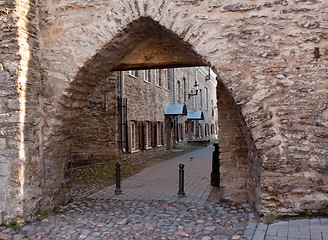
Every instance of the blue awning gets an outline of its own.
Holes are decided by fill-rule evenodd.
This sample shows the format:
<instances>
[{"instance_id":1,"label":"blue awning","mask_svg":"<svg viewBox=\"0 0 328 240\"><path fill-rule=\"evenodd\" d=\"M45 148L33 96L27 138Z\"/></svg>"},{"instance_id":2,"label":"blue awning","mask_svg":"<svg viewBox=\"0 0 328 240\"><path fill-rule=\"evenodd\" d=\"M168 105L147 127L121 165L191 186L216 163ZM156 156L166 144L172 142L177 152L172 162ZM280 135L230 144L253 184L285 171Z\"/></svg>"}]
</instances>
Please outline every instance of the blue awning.
<instances>
[{"instance_id":1,"label":"blue awning","mask_svg":"<svg viewBox=\"0 0 328 240\"><path fill-rule=\"evenodd\" d=\"M204 120L204 116L203 112L199 111L195 111L197 112L188 112L187 116L187 120Z\"/></svg>"},{"instance_id":2,"label":"blue awning","mask_svg":"<svg viewBox=\"0 0 328 240\"><path fill-rule=\"evenodd\" d=\"M165 113L163 114L168 115L174 115L172 116L181 115L187 115L187 109L185 104L176 104L172 105L166 105L165 109Z\"/></svg>"}]
</instances>

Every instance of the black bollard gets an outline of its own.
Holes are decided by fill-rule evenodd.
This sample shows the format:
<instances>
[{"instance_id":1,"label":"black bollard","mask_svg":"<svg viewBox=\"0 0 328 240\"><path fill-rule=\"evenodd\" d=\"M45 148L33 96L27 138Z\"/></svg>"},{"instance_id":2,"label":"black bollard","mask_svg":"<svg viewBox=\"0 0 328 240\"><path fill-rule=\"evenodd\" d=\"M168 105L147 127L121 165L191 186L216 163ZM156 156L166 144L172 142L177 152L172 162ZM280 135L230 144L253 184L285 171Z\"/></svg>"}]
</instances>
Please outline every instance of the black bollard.
<instances>
[{"instance_id":1,"label":"black bollard","mask_svg":"<svg viewBox=\"0 0 328 240\"><path fill-rule=\"evenodd\" d=\"M116 165L116 184L115 195L119 195L122 194L121 185L121 166L120 162L117 162Z\"/></svg>"},{"instance_id":2,"label":"black bollard","mask_svg":"<svg viewBox=\"0 0 328 240\"><path fill-rule=\"evenodd\" d=\"M219 147L219 142L212 143L214 144L215 149L213 153L212 160L212 165L211 182L211 186L220 187L220 162L219 158L220 154Z\"/></svg>"},{"instance_id":3,"label":"black bollard","mask_svg":"<svg viewBox=\"0 0 328 240\"><path fill-rule=\"evenodd\" d=\"M184 164L180 163L179 166L179 190L178 195L179 197L183 197L185 196L184 187Z\"/></svg>"}]
</instances>

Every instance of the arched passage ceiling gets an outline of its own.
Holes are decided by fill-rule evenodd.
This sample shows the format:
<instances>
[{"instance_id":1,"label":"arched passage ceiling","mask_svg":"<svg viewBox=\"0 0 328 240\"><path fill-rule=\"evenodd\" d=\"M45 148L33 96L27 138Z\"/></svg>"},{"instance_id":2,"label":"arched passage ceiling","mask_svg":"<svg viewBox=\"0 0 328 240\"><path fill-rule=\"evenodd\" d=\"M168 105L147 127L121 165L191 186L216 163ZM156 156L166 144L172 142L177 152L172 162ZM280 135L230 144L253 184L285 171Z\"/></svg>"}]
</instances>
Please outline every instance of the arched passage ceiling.
<instances>
[{"instance_id":1,"label":"arched passage ceiling","mask_svg":"<svg viewBox=\"0 0 328 240\"><path fill-rule=\"evenodd\" d=\"M190 47L182 43L180 39L162 28L153 21L145 21L145 24L142 29L146 29L143 41L139 42L137 46L128 54L114 67L113 71L133 69L162 68L181 67L202 66L207 64L193 51L191 51ZM148 31L150 27L151 31Z\"/></svg>"}]
</instances>

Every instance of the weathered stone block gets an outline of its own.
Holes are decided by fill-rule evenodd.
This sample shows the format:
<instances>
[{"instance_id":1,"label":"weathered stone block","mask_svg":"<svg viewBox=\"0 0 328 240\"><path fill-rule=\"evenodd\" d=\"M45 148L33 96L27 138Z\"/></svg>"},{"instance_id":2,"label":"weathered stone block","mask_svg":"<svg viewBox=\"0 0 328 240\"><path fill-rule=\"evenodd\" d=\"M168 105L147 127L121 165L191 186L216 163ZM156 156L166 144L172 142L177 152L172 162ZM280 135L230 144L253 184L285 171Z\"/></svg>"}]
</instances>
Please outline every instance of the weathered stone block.
<instances>
[{"instance_id":1,"label":"weathered stone block","mask_svg":"<svg viewBox=\"0 0 328 240\"><path fill-rule=\"evenodd\" d=\"M287 129L281 128L279 129L283 136L289 139L306 139L307 137L307 132L306 134L305 130L295 129Z\"/></svg>"},{"instance_id":2,"label":"weathered stone block","mask_svg":"<svg viewBox=\"0 0 328 240\"><path fill-rule=\"evenodd\" d=\"M10 167L10 163L3 163L5 162L1 163L0 161L0 176L9 176L11 174Z\"/></svg>"},{"instance_id":3,"label":"weathered stone block","mask_svg":"<svg viewBox=\"0 0 328 240\"><path fill-rule=\"evenodd\" d=\"M300 208L305 211L309 210L312 211L316 212L327 213L328 211L328 200L326 199L312 199L306 200L308 199L304 199L300 200ZM323 196L321 197L325 198L325 196Z\"/></svg>"},{"instance_id":4,"label":"weathered stone block","mask_svg":"<svg viewBox=\"0 0 328 240\"><path fill-rule=\"evenodd\" d=\"M0 149L5 149L6 147L6 139L4 138L0 138Z\"/></svg>"},{"instance_id":5,"label":"weathered stone block","mask_svg":"<svg viewBox=\"0 0 328 240\"><path fill-rule=\"evenodd\" d=\"M236 4L224 5L221 9L222 12L235 12L242 11L257 10L261 8L261 5L255 4L241 4L240 3Z\"/></svg>"}]
</instances>

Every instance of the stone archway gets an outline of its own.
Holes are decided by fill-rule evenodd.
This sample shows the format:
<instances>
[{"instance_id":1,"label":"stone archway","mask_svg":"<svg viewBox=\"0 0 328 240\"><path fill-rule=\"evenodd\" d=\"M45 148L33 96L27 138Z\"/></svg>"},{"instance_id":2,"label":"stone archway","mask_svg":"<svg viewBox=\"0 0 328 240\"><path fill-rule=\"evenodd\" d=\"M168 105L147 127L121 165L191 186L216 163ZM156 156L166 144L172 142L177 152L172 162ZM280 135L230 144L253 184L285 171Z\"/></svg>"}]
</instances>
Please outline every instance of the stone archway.
<instances>
[{"instance_id":1,"label":"stone archway","mask_svg":"<svg viewBox=\"0 0 328 240\"><path fill-rule=\"evenodd\" d=\"M6 186L2 186L5 197L0 198L1 209L10 218L18 215L31 216L39 210L56 205L68 198L69 188L69 170L70 126L95 86L112 69L148 34L153 34L155 24L196 53L219 74L223 92L231 101L218 98L218 104L226 102L228 118L245 119L235 123L245 139L242 144L248 148L248 158L255 163L247 166L251 181L246 184L255 202L259 204L256 208L261 214L290 215L306 211L324 211L327 207L327 115L326 91L327 65L327 39L322 36L326 24L313 19L317 18L325 21L321 10L327 7L325 3L316 1L271 1L258 0L240 4L223 1L155 1L150 4L147 0L133 1L125 0L106 2L97 2L82 1L70 3L64 1L35 3L35 1L21 0L14 4L5 2L9 10L3 14L13 21L11 10L19 11L17 28L21 31L10 30L20 41L12 43L14 51L4 51L11 63L6 60L0 70L14 95L0 95L5 102L5 113L10 114L16 105L22 113L26 104L27 113L19 119L15 116L4 119L3 129L10 135L2 135L3 157L0 161L9 170L0 174L6 181ZM244 157L243 148L232 146L238 158ZM26 94L21 92L25 88L16 88L16 83L28 86ZM24 156L18 152L24 144L27 150ZM311 12L315 17L304 17L305 12ZM245 167L244 161L237 160L236 164ZM22 126L29 127L26 132L22 132ZM131 43L131 32L134 39Z\"/></svg>"},{"instance_id":2,"label":"stone archway","mask_svg":"<svg viewBox=\"0 0 328 240\"><path fill-rule=\"evenodd\" d=\"M190 65L203 63L202 58L194 53L191 47L184 43L175 35L161 26L156 22L149 18L141 18L129 24L118 36L117 36L88 61L79 71L74 79L65 91L67 93L59 99L62 108L65 114L62 118L57 120L63 122L62 130L56 132L66 132L65 149L60 145L53 143L49 153L61 153L59 157L66 156L66 162L62 163L66 172L63 181L69 185L70 173L70 169L72 158L72 140L74 140L74 135L75 127L80 119L80 114L89 96L100 81L108 77L111 69L117 70L121 66L125 69L130 69L125 62L129 62L129 55L138 48L147 49L151 48L146 41L146 47L139 47L139 44L145 45L144 39L156 39L150 41L152 45L158 44L158 48L155 50L159 62L148 61L146 66L143 65L142 59L147 59L154 53L150 51L143 56L141 52L140 63L131 67L138 68L146 67L155 68L158 66L187 66L192 56L196 59ZM248 192L252 189L252 193L259 193L259 183L248 184L249 174L249 169L254 169L252 162L248 158L253 156L248 152L249 148L248 144L253 146L249 137L247 137L248 131L246 126L243 121L239 111L236 107L230 94L220 80L219 96L219 111L224 112L223 104L229 105L227 111L231 118L220 117L219 131L220 139L222 142L222 150L231 153L228 159L223 151L222 156L222 172L221 176L223 185L223 195L224 199L237 202L245 202L249 200ZM171 46L176 41L176 50L180 54L175 62L165 62L167 52L159 50L165 46ZM57 188L55 203L59 203L63 200L63 195L69 188L62 184L62 188ZM252 197L252 203L260 211L260 196ZM225 129L228 129L230 138L226 136ZM187 64L181 55L185 53ZM56 173L49 172L49 178ZM159 43L159 45L157 39L165 39ZM56 155L52 155L52 162L56 157ZM58 169L53 170L58 174ZM230 120L235 121L230 124ZM244 161L240 161L241 156ZM258 181L259 176L255 177ZM168 45L165 40L169 41ZM89 143L85 142L85 146ZM235 171L231 171L234 167Z\"/></svg>"}]
</instances>

